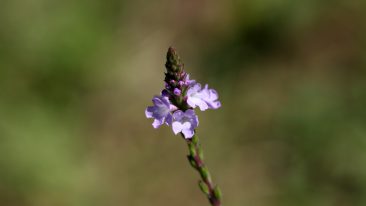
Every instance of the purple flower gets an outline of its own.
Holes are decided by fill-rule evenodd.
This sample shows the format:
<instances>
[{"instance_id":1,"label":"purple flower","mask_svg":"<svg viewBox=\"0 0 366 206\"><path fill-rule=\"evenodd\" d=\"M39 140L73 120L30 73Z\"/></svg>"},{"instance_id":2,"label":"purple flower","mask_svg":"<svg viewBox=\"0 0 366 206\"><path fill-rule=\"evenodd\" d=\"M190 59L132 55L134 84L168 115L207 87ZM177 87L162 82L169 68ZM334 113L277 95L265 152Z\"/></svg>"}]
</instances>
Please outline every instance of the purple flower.
<instances>
[{"instance_id":1,"label":"purple flower","mask_svg":"<svg viewBox=\"0 0 366 206\"><path fill-rule=\"evenodd\" d=\"M173 113L173 119L172 128L174 133L177 134L181 132L183 133L185 138L192 138L192 137L194 134L194 130L198 125L198 118L194 111L195 110L189 109L188 110L184 112L180 110L177 110L177 111Z\"/></svg>"},{"instance_id":2,"label":"purple flower","mask_svg":"<svg viewBox=\"0 0 366 206\"><path fill-rule=\"evenodd\" d=\"M156 128L160 127L162 124L166 123L167 125L171 125L172 121L172 117L171 112L177 108L175 106L170 104L168 97L164 96L156 96L152 99L154 106L150 106L145 110L145 114L147 118L154 118L153 127Z\"/></svg>"},{"instance_id":3,"label":"purple flower","mask_svg":"<svg viewBox=\"0 0 366 206\"><path fill-rule=\"evenodd\" d=\"M208 105L210 109L217 109L221 107L221 103L218 99L219 96L218 95L217 91L213 89L209 89L208 86L208 84L206 84L204 89L202 90L205 94L206 97L205 100Z\"/></svg>"},{"instance_id":4,"label":"purple flower","mask_svg":"<svg viewBox=\"0 0 366 206\"><path fill-rule=\"evenodd\" d=\"M188 105L194 108L197 106L199 107L201 111L205 111L207 109L217 109L222 106L221 105L220 101L218 101L218 96L217 92L213 89L209 89L207 84L206 83L205 88L202 89L200 84L196 83L189 88L187 92L187 101Z\"/></svg>"}]
</instances>

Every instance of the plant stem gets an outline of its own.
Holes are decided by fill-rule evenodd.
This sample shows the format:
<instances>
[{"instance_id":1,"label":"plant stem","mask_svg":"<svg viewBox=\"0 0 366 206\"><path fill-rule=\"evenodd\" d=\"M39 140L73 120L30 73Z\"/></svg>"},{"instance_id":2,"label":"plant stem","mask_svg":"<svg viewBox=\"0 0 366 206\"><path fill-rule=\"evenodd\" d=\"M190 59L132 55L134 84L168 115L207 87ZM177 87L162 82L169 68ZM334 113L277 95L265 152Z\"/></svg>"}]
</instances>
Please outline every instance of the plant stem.
<instances>
[{"instance_id":1,"label":"plant stem","mask_svg":"<svg viewBox=\"0 0 366 206\"><path fill-rule=\"evenodd\" d=\"M192 167L198 171L200 175L202 180L199 181L199 186L201 190L207 197L212 206L221 206L221 196L222 198L221 192L218 186L215 186L213 182L212 181L211 176L209 172L207 167L205 165L203 159L203 151L199 142L198 136L194 135L191 139L185 139L187 143L189 150L190 154L187 156L190 163ZM184 138L183 134L182 135Z\"/></svg>"}]
</instances>

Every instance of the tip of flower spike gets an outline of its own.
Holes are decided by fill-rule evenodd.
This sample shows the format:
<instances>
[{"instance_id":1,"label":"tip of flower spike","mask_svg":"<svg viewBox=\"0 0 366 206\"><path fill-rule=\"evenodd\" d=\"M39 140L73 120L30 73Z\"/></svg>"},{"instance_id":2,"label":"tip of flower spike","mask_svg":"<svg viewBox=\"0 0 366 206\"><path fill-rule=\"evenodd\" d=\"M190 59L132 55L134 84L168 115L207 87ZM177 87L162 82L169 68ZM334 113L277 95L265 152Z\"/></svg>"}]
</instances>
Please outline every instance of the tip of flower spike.
<instances>
[{"instance_id":1,"label":"tip of flower spike","mask_svg":"<svg viewBox=\"0 0 366 206\"><path fill-rule=\"evenodd\" d=\"M176 51L173 47L169 47L166 58L167 58L166 67L168 72L180 72L182 70L183 66L183 64L182 64L179 56Z\"/></svg>"},{"instance_id":2,"label":"tip of flower spike","mask_svg":"<svg viewBox=\"0 0 366 206\"><path fill-rule=\"evenodd\" d=\"M170 61L176 60L178 56L176 51L173 47L169 47L167 53L167 60Z\"/></svg>"},{"instance_id":3,"label":"tip of flower spike","mask_svg":"<svg viewBox=\"0 0 366 206\"><path fill-rule=\"evenodd\" d=\"M176 53L175 47L174 49L171 45L168 49L168 53Z\"/></svg>"}]
</instances>

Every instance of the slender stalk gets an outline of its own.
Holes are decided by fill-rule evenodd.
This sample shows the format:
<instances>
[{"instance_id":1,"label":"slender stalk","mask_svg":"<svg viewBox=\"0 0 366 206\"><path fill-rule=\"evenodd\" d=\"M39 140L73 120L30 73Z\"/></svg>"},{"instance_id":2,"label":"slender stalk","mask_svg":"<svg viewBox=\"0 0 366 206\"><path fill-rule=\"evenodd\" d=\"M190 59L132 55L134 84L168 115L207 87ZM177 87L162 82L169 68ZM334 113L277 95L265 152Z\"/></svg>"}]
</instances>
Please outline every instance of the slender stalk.
<instances>
[{"instance_id":1,"label":"slender stalk","mask_svg":"<svg viewBox=\"0 0 366 206\"><path fill-rule=\"evenodd\" d=\"M193 130L198 126L198 118L195 114L192 105L188 105L188 90L193 86L192 84L196 85L195 81L189 79L188 75L184 70L184 65L179 56L174 48L170 47L168 50L167 55L165 79L165 88L162 93L162 95L168 96L171 104L175 106L178 110L173 113L171 118L175 119L178 125L184 125L188 123L191 125L185 137L183 128L175 128L178 131L182 131L181 135L186 142L188 146L190 154L188 155L188 159L192 167L198 171L201 177L199 184L200 189L207 197L212 206L221 206L221 192L218 186L214 185L207 167L205 165L203 159L203 152L197 135L191 136L192 133L197 133ZM212 89L208 89L207 86L202 90L200 84L196 84L198 89L193 91L197 93L200 92L206 95L201 101L205 102L210 109L215 109L219 108L221 104L217 101L218 96L216 91ZM157 105L153 109L158 113L164 110L160 109ZM164 102L164 100L157 98L155 102ZM172 125L174 131L174 122ZM158 122L162 122L160 119Z\"/></svg>"},{"instance_id":2,"label":"slender stalk","mask_svg":"<svg viewBox=\"0 0 366 206\"><path fill-rule=\"evenodd\" d=\"M222 196L219 187L212 182L211 176L203 160L203 151L201 146L199 142L199 139L197 135L195 135L190 139L185 139L187 143L189 150L189 155L187 156L190 163L192 167L198 171L201 177L201 180L199 180L199 186L201 190L207 197L212 206L221 206L221 200ZM184 137L182 133L183 139Z\"/></svg>"}]
</instances>

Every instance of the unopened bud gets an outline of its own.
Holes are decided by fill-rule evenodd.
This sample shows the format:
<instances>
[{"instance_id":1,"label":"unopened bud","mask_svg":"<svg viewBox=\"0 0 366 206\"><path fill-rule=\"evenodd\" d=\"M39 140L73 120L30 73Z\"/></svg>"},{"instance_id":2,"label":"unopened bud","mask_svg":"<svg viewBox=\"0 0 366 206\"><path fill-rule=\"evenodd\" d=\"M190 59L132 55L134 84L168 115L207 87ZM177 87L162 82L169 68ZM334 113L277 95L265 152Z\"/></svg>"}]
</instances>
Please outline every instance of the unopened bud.
<instances>
[{"instance_id":1,"label":"unopened bud","mask_svg":"<svg viewBox=\"0 0 366 206\"><path fill-rule=\"evenodd\" d=\"M209 189L207 185L202 181L200 179L199 184L199 186L201 190L201 191L207 195L209 195Z\"/></svg>"},{"instance_id":2,"label":"unopened bud","mask_svg":"<svg viewBox=\"0 0 366 206\"><path fill-rule=\"evenodd\" d=\"M204 168L201 168L200 172L203 179L206 180L211 181L211 177L209 172L207 168L203 167Z\"/></svg>"},{"instance_id":3,"label":"unopened bud","mask_svg":"<svg viewBox=\"0 0 366 206\"><path fill-rule=\"evenodd\" d=\"M181 95L181 90L177 88L174 89L174 94L177 96Z\"/></svg>"},{"instance_id":4,"label":"unopened bud","mask_svg":"<svg viewBox=\"0 0 366 206\"><path fill-rule=\"evenodd\" d=\"M197 165L195 161L194 162L194 158L190 155L187 155L187 158L190 164L193 168L197 169Z\"/></svg>"},{"instance_id":5,"label":"unopened bud","mask_svg":"<svg viewBox=\"0 0 366 206\"><path fill-rule=\"evenodd\" d=\"M217 199L220 200L222 199L222 193L219 187L216 185L214 189L214 194Z\"/></svg>"},{"instance_id":6,"label":"unopened bud","mask_svg":"<svg viewBox=\"0 0 366 206\"><path fill-rule=\"evenodd\" d=\"M170 47L168 50L167 55L167 60L166 65L167 71L176 72L180 72L182 69L182 64L180 59L174 48Z\"/></svg>"}]
</instances>

